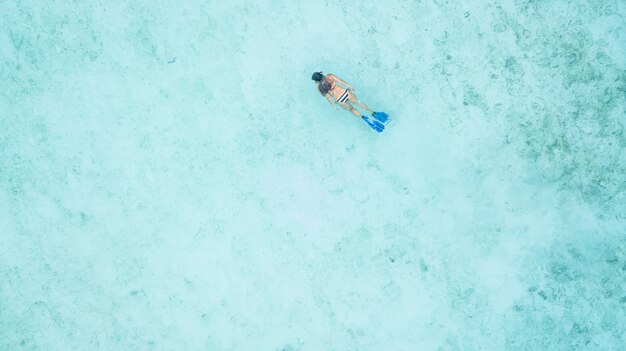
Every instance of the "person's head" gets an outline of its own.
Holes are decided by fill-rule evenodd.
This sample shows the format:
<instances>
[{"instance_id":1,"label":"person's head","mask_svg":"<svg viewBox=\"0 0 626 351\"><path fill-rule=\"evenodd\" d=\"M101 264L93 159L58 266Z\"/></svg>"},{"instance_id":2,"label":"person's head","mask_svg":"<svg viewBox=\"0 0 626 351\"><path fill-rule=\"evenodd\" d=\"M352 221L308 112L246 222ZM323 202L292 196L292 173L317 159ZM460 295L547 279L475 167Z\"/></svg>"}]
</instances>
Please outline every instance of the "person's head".
<instances>
[{"instance_id":1,"label":"person's head","mask_svg":"<svg viewBox=\"0 0 626 351\"><path fill-rule=\"evenodd\" d=\"M311 79L318 83L322 81L325 77L322 73L322 71L318 72L314 72Z\"/></svg>"},{"instance_id":2,"label":"person's head","mask_svg":"<svg viewBox=\"0 0 626 351\"><path fill-rule=\"evenodd\" d=\"M319 90L322 95L326 95L331 89L331 83L330 83L324 79L319 82L318 87Z\"/></svg>"},{"instance_id":3,"label":"person's head","mask_svg":"<svg viewBox=\"0 0 626 351\"><path fill-rule=\"evenodd\" d=\"M323 76L322 71L318 72L314 72L311 79L317 83L318 84L318 88L321 94L325 95L329 92L331 88L331 84L326 80L324 74Z\"/></svg>"}]
</instances>

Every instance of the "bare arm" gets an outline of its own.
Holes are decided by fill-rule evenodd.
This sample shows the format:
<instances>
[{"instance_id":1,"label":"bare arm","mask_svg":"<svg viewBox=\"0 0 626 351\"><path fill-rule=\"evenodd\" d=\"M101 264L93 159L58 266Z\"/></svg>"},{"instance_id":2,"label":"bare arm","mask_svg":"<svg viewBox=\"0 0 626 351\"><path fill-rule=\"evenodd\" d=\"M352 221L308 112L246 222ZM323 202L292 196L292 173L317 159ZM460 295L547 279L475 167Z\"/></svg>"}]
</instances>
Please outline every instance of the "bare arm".
<instances>
[{"instance_id":1,"label":"bare arm","mask_svg":"<svg viewBox=\"0 0 626 351\"><path fill-rule=\"evenodd\" d=\"M336 81L347 88L348 89L352 89L352 87L346 82L340 78L333 74L328 74L328 76L330 76Z\"/></svg>"},{"instance_id":2,"label":"bare arm","mask_svg":"<svg viewBox=\"0 0 626 351\"><path fill-rule=\"evenodd\" d=\"M330 94L327 94L324 96L331 105L332 106L336 109L337 109L337 108L334 103L334 101L330 96Z\"/></svg>"}]
</instances>

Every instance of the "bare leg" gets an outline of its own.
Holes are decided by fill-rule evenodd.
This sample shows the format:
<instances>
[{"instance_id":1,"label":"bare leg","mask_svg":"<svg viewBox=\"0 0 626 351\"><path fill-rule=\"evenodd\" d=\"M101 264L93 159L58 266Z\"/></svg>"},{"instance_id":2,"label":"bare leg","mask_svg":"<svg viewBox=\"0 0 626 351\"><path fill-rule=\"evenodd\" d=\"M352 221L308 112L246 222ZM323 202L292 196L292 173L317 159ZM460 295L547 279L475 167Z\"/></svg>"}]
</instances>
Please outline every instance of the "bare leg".
<instances>
[{"instance_id":1,"label":"bare leg","mask_svg":"<svg viewBox=\"0 0 626 351\"><path fill-rule=\"evenodd\" d=\"M354 115L358 118L361 119L361 113L350 104L348 103L342 103L339 105L343 107L343 108L348 110Z\"/></svg>"},{"instance_id":2,"label":"bare leg","mask_svg":"<svg viewBox=\"0 0 626 351\"><path fill-rule=\"evenodd\" d=\"M358 100L356 100L356 103L361 107L370 112L375 112L370 108L364 103Z\"/></svg>"},{"instance_id":3,"label":"bare leg","mask_svg":"<svg viewBox=\"0 0 626 351\"><path fill-rule=\"evenodd\" d=\"M349 100L351 103L355 103L362 108L370 112L375 112L370 108L364 103L358 100L355 95L351 92L350 91Z\"/></svg>"}]
</instances>

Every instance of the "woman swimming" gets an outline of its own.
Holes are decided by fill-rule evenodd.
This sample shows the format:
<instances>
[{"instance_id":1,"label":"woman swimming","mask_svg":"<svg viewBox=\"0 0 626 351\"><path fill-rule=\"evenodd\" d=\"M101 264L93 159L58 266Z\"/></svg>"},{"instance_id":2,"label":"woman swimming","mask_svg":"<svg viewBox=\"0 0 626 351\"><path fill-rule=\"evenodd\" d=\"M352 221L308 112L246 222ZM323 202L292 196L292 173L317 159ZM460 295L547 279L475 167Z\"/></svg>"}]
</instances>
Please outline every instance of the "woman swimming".
<instances>
[{"instance_id":1,"label":"woman swimming","mask_svg":"<svg viewBox=\"0 0 626 351\"><path fill-rule=\"evenodd\" d=\"M331 74L323 75L322 72L316 72L312 75L312 79L317 83L319 92L328 100L330 104L334 106L333 100L337 102L342 107L348 110L361 120L362 117L361 113L351 104L355 103L362 108L372 113L374 111L365 104L359 101L354 94L354 89L347 83L335 75Z\"/></svg>"},{"instance_id":2,"label":"woman swimming","mask_svg":"<svg viewBox=\"0 0 626 351\"><path fill-rule=\"evenodd\" d=\"M389 116L383 112L375 112L365 104L359 101L354 94L354 89L346 82L333 74L323 75L322 72L315 72L312 76L312 80L316 81L318 90L327 100L334 107L334 101L342 107L348 110L359 119L363 119L369 126L378 132L382 132L385 126L389 121ZM371 116L363 115L352 105L353 103L371 113Z\"/></svg>"}]
</instances>

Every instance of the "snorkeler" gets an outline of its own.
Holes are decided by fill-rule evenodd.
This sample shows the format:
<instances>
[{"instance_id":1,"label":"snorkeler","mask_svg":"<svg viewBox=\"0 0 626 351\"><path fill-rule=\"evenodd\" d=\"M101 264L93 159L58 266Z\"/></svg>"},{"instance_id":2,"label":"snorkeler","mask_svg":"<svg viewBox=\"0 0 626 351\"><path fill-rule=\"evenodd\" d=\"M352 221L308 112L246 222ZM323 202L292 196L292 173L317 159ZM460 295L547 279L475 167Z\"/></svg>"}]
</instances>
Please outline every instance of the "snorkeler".
<instances>
[{"instance_id":1,"label":"snorkeler","mask_svg":"<svg viewBox=\"0 0 626 351\"><path fill-rule=\"evenodd\" d=\"M337 109L334 102L343 108L348 110L357 117L364 120L374 129L378 132L382 132L385 126L389 121L389 116L383 112L375 112L364 103L358 100L354 94L354 89L346 82L333 74L322 75L322 72L314 72L311 79L316 82L319 92L326 98L329 103ZM363 115L352 105L357 104L358 106L371 113L373 118L369 116Z\"/></svg>"}]
</instances>

